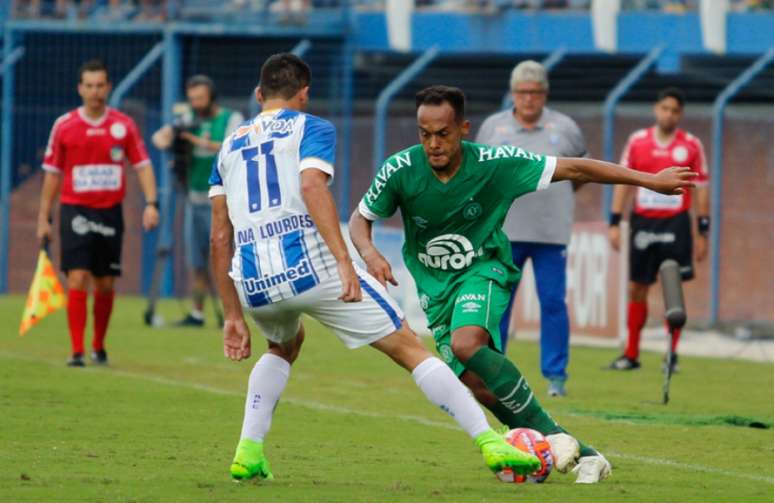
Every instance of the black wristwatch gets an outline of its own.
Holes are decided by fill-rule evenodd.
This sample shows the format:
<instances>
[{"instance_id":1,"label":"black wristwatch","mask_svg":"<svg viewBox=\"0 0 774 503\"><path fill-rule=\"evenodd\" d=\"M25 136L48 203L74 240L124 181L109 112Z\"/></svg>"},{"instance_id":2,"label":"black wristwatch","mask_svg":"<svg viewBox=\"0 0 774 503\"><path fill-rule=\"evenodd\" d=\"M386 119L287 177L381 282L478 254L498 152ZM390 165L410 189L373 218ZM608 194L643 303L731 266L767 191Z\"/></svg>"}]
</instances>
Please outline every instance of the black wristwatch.
<instances>
[{"instance_id":1,"label":"black wristwatch","mask_svg":"<svg viewBox=\"0 0 774 503\"><path fill-rule=\"evenodd\" d=\"M154 207L157 211L159 208L159 206L157 201L147 201L146 204L146 206L150 206Z\"/></svg>"}]
</instances>

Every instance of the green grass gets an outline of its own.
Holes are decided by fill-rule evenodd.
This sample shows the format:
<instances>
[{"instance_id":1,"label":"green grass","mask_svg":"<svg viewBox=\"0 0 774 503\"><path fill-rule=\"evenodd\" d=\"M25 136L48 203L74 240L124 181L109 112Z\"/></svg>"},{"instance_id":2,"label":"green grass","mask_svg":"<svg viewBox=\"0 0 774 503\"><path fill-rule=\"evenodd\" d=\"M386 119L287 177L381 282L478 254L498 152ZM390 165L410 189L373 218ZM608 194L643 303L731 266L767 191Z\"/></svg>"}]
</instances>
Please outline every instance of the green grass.
<instances>
[{"instance_id":1,"label":"green grass","mask_svg":"<svg viewBox=\"0 0 774 503\"><path fill-rule=\"evenodd\" d=\"M69 348L64 312L53 314L22 339L16 335L23 300L14 296L0 298L0 323L7 328L0 340L0 501L96 501L119 502L216 501L526 501L761 501L774 495L774 430L732 426L752 419L769 425L774 422L774 365L692 358L681 359L682 372L673 379L671 404L660 406L660 355L645 354L641 371L622 374L600 370L616 353L611 350L573 348L567 399L541 400L563 425L604 452L615 466L612 478L596 486L575 486L571 475L552 474L544 485L501 484L486 470L472 442L416 390L410 377L373 349L347 350L330 334L311 321L305 346L277 412L266 448L277 480L272 483L232 483L227 470L240 432L245 382L255 359L237 364L224 359L217 329L146 329L141 323L142 300L119 297L108 340L110 368L67 369L64 364ZM508 351L543 397L547 388L537 369L537 345L517 342ZM167 319L174 319L181 310L175 301L160 306ZM262 339L254 333L254 353L262 352Z\"/></svg>"}]
</instances>

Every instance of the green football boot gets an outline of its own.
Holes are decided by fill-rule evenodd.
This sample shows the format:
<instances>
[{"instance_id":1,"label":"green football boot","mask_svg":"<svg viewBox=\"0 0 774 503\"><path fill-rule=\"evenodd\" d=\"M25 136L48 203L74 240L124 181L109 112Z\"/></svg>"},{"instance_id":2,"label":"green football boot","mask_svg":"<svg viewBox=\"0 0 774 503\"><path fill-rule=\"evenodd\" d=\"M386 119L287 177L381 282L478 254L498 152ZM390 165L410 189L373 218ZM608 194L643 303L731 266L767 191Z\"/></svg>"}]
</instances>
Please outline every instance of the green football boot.
<instances>
[{"instance_id":1,"label":"green football boot","mask_svg":"<svg viewBox=\"0 0 774 503\"><path fill-rule=\"evenodd\" d=\"M249 439L241 439L237 447L235 456L230 468L231 477L237 480L246 480L257 476L263 479L270 480L274 480L268 461L263 452L263 443L254 441Z\"/></svg>"},{"instance_id":2,"label":"green football boot","mask_svg":"<svg viewBox=\"0 0 774 503\"><path fill-rule=\"evenodd\" d=\"M489 469L496 473L506 468L510 468L515 474L524 475L528 475L540 469L542 465L540 461L536 456L522 451L511 445L500 435L493 430L490 430L481 434L475 438L475 443L479 447L484 458L485 463Z\"/></svg>"}]
</instances>

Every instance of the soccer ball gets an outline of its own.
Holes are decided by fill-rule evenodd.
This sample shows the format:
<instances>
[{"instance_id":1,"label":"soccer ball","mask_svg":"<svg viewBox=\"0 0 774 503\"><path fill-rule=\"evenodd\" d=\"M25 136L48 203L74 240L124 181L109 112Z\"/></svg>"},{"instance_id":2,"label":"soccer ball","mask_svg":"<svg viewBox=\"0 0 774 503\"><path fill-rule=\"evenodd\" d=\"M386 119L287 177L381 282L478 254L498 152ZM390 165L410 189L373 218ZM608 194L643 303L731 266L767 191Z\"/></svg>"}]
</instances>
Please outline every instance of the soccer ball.
<instances>
[{"instance_id":1,"label":"soccer ball","mask_svg":"<svg viewBox=\"0 0 774 503\"><path fill-rule=\"evenodd\" d=\"M540 483L544 482L551 472L554 465L553 455L549 443L546 439L540 432L527 428L517 428L509 431L505 436L506 441L515 447L525 452L531 453L540 459L542 465L541 469L527 476L515 474L511 469L506 469L501 471L496 474L501 481L511 483L522 483L527 482L536 483Z\"/></svg>"}]
</instances>

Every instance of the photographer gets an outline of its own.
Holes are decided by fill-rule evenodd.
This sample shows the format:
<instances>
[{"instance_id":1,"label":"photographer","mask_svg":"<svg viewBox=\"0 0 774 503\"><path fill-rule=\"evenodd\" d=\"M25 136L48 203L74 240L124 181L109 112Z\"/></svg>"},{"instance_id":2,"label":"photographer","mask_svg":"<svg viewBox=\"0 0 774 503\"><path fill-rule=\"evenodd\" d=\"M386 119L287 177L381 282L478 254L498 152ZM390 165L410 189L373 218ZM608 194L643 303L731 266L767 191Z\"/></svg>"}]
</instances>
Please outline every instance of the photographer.
<instances>
[{"instance_id":1,"label":"photographer","mask_svg":"<svg viewBox=\"0 0 774 503\"><path fill-rule=\"evenodd\" d=\"M209 260L210 206L208 194L211 167L223 140L244 120L241 113L216 105L216 89L212 79L203 75L197 75L188 79L186 86L187 104L180 113L176 113L174 123L163 127L153 135L152 142L158 149L171 149L174 154L173 170L179 184L187 190L184 230L186 256L192 277L192 293L193 307L186 317L178 322L179 326L203 327L204 323L203 307L205 297L211 285L208 272Z\"/></svg>"}]
</instances>

